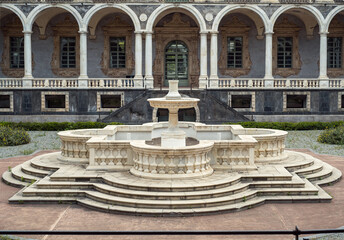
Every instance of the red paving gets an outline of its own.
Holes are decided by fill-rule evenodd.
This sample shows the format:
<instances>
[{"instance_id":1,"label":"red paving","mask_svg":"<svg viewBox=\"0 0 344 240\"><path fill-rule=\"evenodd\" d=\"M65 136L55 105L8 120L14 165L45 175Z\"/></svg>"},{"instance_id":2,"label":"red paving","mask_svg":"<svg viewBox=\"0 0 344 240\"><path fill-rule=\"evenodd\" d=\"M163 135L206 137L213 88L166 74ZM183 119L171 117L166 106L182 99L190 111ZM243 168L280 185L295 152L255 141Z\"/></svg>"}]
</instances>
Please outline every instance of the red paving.
<instances>
[{"instance_id":1,"label":"red paving","mask_svg":"<svg viewBox=\"0 0 344 240\"><path fill-rule=\"evenodd\" d=\"M0 229L7 230L292 230L297 226L301 229L313 229L336 228L344 226L344 180L331 186L323 188L334 197L331 203L323 203L265 204L255 208L238 212L206 216L186 217L147 217L110 214L88 209L84 207L73 204L28 204L22 205L8 204L8 199L17 192L18 188L11 187L1 182L0 187ZM147 240L156 239L160 240L165 239L198 239L261 239L293 239L292 236L180 236L97 236L29 236L36 239L61 239L65 240L70 239L138 239ZM314 154L308 150L297 150L307 153L324 161L344 172L344 157ZM43 151L31 156L23 156L4 159L0 159L0 174L8 170L8 166L13 167L22 162L40 154L49 152Z\"/></svg>"}]
</instances>

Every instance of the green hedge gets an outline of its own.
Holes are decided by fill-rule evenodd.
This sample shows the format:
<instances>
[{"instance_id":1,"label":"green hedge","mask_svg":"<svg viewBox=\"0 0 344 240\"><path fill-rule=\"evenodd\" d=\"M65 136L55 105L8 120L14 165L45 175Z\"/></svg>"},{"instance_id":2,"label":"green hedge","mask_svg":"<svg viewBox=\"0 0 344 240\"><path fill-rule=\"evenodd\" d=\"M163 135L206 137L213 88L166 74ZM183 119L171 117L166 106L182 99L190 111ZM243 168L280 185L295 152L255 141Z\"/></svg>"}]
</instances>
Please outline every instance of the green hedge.
<instances>
[{"instance_id":1,"label":"green hedge","mask_svg":"<svg viewBox=\"0 0 344 240\"><path fill-rule=\"evenodd\" d=\"M13 128L20 128L29 131L60 131L78 129L100 128L103 128L108 125L121 125L121 123L113 122L113 123L91 122L41 122L43 123L37 122L21 122L17 123L11 122L0 122L0 126L9 126Z\"/></svg>"},{"instance_id":2,"label":"green hedge","mask_svg":"<svg viewBox=\"0 0 344 240\"><path fill-rule=\"evenodd\" d=\"M299 122L295 123L289 122L249 122L229 123L226 124L239 124L241 125L245 128L267 128L271 129L288 130L288 131L293 130L322 130L334 128L344 124L344 121L337 121L333 122Z\"/></svg>"},{"instance_id":3,"label":"green hedge","mask_svg":"<svg viewBox=\"0 0 344 240\"><path fill-rule=\"evenodd\" d=\"M327 129L319 135L317 141L322 143L333 144L344 145L344 125L341 125L341 126L331 129Z\"/></svg>"},{"instance_id":4,"label":"green hedge","mask_svg":"<svg viewBox=\"0 0 344 240\"><path fill-rule=\"evenodd\" d=\"M30 141L30 137L28 133L25 130L21 129L12 128L7 126L0 126L0 146L15 146L29 143Z\"/></svg>"}]
</instances>

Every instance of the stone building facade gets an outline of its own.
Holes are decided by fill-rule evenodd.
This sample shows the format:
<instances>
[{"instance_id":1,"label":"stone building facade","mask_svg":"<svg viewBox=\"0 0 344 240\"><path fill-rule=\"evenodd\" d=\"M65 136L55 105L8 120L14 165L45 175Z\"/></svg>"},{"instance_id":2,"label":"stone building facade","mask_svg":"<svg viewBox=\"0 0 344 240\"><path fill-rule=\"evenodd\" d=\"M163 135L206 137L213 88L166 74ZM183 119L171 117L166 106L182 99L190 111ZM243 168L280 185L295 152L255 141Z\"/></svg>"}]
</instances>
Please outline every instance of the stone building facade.
<instances>
[{"instance_id":1,"label":"stone building facade","mask_svg":"<svg viewBox=\"0 0 344 240\"><path fill-rule=\"evenodd\" d=\"M185 120L195 119L200 115L202 121L215 120L210 115L214 109L227 108L229 116L224 112L223 120L236 121L231 116L236 113L258 121L325 121L342 120L344 116L344 64L343 60L344 42L344 6L340 2L329 0L249 0L207 1L197 0L127 1L105 0L50 0L8 1L0 2L0 120L17 121L71 121L94 120L111 115L113 120L121 121L120 115L129 114L125 122L149 121L166 115L163 110L150 110L139 101L148 92L150 97L160 95L167 89L168 79L179 79L181 91L188 96L203 95L205 103L198 109L180 113ZM213 100L207 103L209 95Z\"/></svg>"}]
</instances>

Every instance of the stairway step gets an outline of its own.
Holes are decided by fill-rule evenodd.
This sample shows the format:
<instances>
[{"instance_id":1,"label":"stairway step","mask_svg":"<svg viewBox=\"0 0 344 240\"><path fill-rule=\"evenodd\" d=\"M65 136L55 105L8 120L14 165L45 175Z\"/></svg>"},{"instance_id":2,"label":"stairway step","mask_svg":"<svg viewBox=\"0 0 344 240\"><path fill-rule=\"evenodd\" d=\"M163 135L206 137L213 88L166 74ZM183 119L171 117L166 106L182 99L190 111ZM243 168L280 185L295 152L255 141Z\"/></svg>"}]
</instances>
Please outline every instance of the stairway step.
<instances>
[{"instance_id":1,"label":"stairway step","mask_svg":"<svg viewBox=\"0 0 344 240\"><path fill-rule=\"evenodd\" d=\"M248 190L247 191L233 195L221 197L204 199L182 200L153 200L125 198L124 197L112 196L98 192L86 191L86 196L94 200L106 203L117 205L134 207L147 208L177 208L202 207L222 205L231 204L248 200L256 196L256 191Z\"/></svg>"},{"instance_id":2,"label":"stairway step","mask_svg":"<svg viewBox=\"0 0 344 240\"><path fill-rule=\"evenodd\" d=\"M63 164L58 160L57 161L57 156L61 153L59 152L54 152L56 153L43 154L45 155L38 156L30 160L31 164L31 166L37 169L39 169L47 171L55 171L59 169Z\"/></svg>"},{"instance_id":3,"label":"stairway step","mask_svg":"<svg viewBox=\"0 0 344 240\"><path fill-rule=\"evenodd\" d=\"M320 180L314 181L314 183L320 186L326 186L331 185L335 183L341 179L342 177L342 172L335 168L333 168L331 176L328 177L324 179Z\"/></svg>"},{"instance_id":4,"label":"stairway step","mask_svg":"<svg viewBox=\"0 0 344 240\"><path fill-rule=\"evenodd\" d=\"M8 171L7 171L3 173L2 178L3 182L4 182L9 185L15 187L21 188L26 186L29 184L27 183L14 178L12 175L12 173Z\"/></svg>"},{"instance_id":5,"label":"stairway step","mask_svg":"<svg viewBox=\"0 0 344 240\"><path fill-rule=\"evenodd\" d=\"M37 169L31 166L31 162L29 161L27 161L22 164L21 165L21 171L24 173L42 178L50 174L52 172L48 171L39 169Z\"/></svg>"},{"instance_id":6,"label":"stairway step","mask_svg":"<svg viewBox=\"0 0 344 240\"><path fill-rule=\"evenodd\" d=\"M22 165L17 165L19 166L13 167L11 171L13 177L18 180L21 181L29 182L29 183L37 181L42 179L36 176L30 175L23 172L22 173L21 166Z\"/></svg>"},{"instance_id":7,"label":"stairway step","mask_svg":"<svg viewBox=\"0 0 344 240\"><path fill-rule=\"evenodd\" d=\"M305 175L303 176L308 179L308 180L313 182L316 181L325 179L331 176L334 168L331 166L325 163L324 162L323 169L319 172L314 173Z\"/></svg>"},{"instance_id":8,"label":"stairway step","mask_svg":"<svg viewBox=\"0 0 344 240\"><path fill-rule=\"evenodd\" d=\"M102 193L117 196L124 197L128 197L136 199L143 199L166 200L164 199L173 200L177 200L181 199L185 200L190 199L199 199L212 198L231 195L245 191L249 189L249 184L238 183L232 186L225 187L208 190L190 191L185 192L177 191L166 192L154 191L148 191L134 190L114 187L109 185L94 183L94 189Z\"/></svg>"},{"instance_id":9,"label":"stairway step","mask_svg":"<svg viewBox=\"0 0 344 240\"><path fill-rule=\"evenodd\" d=\"M52 197L85 197L85 193L83 190L75 189L40 189L33 185L30 186L22 191L22 196L26 196L24 197L31 196Z\"/></svg>"},{"instance_id":10,"label":"stairway step","mask_svg":"<svg viewBox=\"0 0 344 240\"><path fill-rule=\"evenodd\" d=\"M323 169L323 164L316 163L308 167L295 171L295 173L302 176L311 174L319 172Z\"/></svg>"}]
</instances>

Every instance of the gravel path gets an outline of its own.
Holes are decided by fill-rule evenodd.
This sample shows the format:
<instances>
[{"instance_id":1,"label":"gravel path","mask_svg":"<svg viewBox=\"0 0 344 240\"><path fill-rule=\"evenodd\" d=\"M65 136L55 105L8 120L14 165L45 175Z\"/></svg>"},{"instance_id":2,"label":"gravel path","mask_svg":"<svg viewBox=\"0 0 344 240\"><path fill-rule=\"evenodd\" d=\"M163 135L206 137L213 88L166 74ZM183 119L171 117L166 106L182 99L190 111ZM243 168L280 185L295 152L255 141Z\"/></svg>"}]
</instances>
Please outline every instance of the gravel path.
<instances>
[{"instance_id":1,"label":"gravel path","mask_svg":"<svg viewBox=\"0 0 344 240\"><path fill-rule=\"evenodd\" d=\"M12 147L0 147L0 158L3 158L21 155L29 155L38 150L56 150L60 149L60 141L57 135L57 131L29 131L31 139L31 143L24 145ZM289 131L286 143L286 148L301 149L309 149L316 153L333 155L344 156L344 145L334 145L318 143L316 140L318 136L321 132L320 130L314 130L310 131Z\"/></svg>"}]
</instances>

